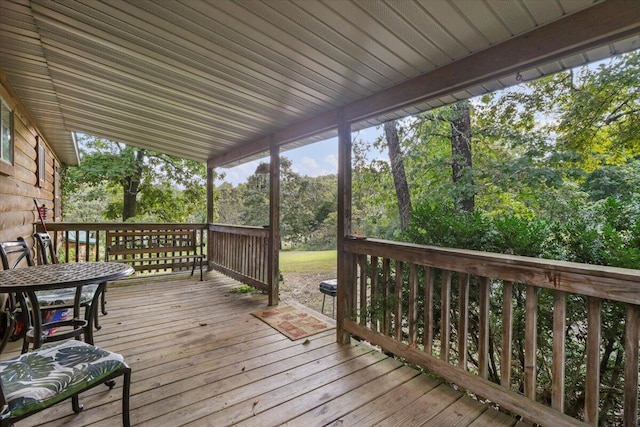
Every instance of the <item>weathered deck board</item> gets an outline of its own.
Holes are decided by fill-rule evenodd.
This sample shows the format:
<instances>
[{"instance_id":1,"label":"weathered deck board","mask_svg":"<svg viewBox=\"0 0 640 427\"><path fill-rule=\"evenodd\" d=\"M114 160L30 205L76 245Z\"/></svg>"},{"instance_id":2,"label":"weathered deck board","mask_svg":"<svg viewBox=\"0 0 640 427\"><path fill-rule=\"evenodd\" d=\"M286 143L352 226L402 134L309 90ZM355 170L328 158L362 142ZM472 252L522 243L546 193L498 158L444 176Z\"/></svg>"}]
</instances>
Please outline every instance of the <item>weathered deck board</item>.
<instances>
[{"instance_id":1,"label":"weathered deck board","mask_svg":"<svg viewBox=\"0 0 640 427\"><path fill-rule=\"evenodd\" d=\"M355 340L351 345L337 345L334 329L312 336L306 344L304 339L293 342L249 313L266 307L267 296L239 294L232 291L239 283L215 273L208 273L204 282L186 275L125 281L112 285L108 293L108 315L99 317L103 328L94 334L98 345L122 353L133 370L131 394L131 421L136 426L220 426L224 425L265 426L287 425L294 426L345 426L482 425L500 426L515 425L514 419L489 408ZM75 416L68 401L16 424L20 426L120 426L121 379L113 390L98 387L80 396L86 410Z\"/></svg>"}]
</instances>

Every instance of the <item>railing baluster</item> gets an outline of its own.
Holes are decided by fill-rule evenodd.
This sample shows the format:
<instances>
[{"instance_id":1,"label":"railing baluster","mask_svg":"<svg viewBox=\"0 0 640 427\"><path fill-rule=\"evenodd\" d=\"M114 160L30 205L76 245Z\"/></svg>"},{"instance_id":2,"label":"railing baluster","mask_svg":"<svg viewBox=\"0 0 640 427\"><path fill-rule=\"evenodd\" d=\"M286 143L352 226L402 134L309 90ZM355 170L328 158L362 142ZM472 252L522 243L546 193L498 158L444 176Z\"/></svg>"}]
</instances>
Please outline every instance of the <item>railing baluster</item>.
<instances>
[{"instance_id":1,"label":"railing baluster","mask_svg":"<svg viewBox=\"0 0 640 427\"><path fill-rule=\"evenodd\" d=\"M360 298L359 317L361 325L365 326L367 322L367 270L366 266L367 262L367 258L364 254L358 257L360 272L360 291L359 289Z\"/></svg>"},{"instance_id":2,"label":"railing baluster","mask_svg":"<svg viewBox=\"0 0 640 427\"><path fill-rule=\"evenodd\" d=\"M458 330L458 366L465 371L467 368L468 328L469 295L469 274L463 273L458 274L459 288L459 307Z\"/></svg>"},{"instance_id":3,"label":"railing baluster","mask_svg":"<svg viewBox=\"0 0 640 427\"><path fill-rule=\"evenodd\" d=\"M538 288L529 284L526 288L525 328L525 341L524 384L524 394L530 399L535 400L536 394L537 362L536 364L537 346L537 300Z\"/></svg>"},{"instance_id":4,"label":"railing baluster","mask_svg":"<svg viewBox=\"0 0 640 427\"><path fill-rule=\"evenodd\" d=\"M503 281L503 296L502 319L502 349L500 369L501 385L506 388L510 389L511 385L512 344L513 330L513 284L509 281Z\"/></svg>"},{"instance_id":5,"label":"railing baluster","mask_svg":"<svg viewBox=\"0 0 640 427\"><path fill-rule=\"evenodd\" d=\"M585 422L597 426L598 424L599 402L600 368L601 317L601 310L602 302L601 298L587 297L587 319L588 331L586 349L586 367L585 390Z\"/></svg>"},{"instance_id":6,"label":"railing baluster","mask_svg":"<svg viewBox=\"0 0 640 427\"><path fill-rule=\"evenodd\" d=\"M560 412L564 412L565 376L565 352L566 330L566 293L562 291L554 291L553 322L552 379L552 407L559 410Z\"/></svg>"},{"instance_id":7,"label":"railing baluster","mask_svg":"<svg viewBox=\"0 0 640 427\"><path fill-rule=\"evenodd\" d=\"M79 254L80 256L79 245L79 230L75 230L74 248L75 256L75 262L79 262L80 259Z\"/></svg>"},{"instance_id":8,"label":"railing baluster","mask_svg":"<svg viewBox=\"0 0 640 427\"><path fill-rule=\"evenodd\" d=\"M403 276L403 262L396 260L395 265L395 302L394 325L394 335L396 340L402 340L402 298Z\"/></svg>"},{"instance_id":9,"label":"railing baluster","mask_svg":"<svg viewBox=\"0 0 640 427\"><path fill-rule=\"evenodd\" d=\"M416 264L412 263L409 266L409 305L408 307L409 311L408 315L409 333L408 345L413 348L416 348L417 336L417 319L418 315L417 304L417 268Z\"/></svg>"},{"instance_id":10,"label":"railing baluster","mask_svg":"<svg viewBox=\"0 0 640 427\"><path fill-rule=\"evenodd\" d=\"M100 230L96 230L98 231L95 231L95 252L94 261L100 261L100 258L101 234Z\"/></svg>"},{"instance_id":11,"label":"railing baluster","mask_svg":"<svg viewBox=\"0 0 640 427\"><path fill-rule=\"evenodd\" d=\"M64 233L64 246L65 250L64 251L65 255L64 262L71 262L71 260L69 254L69 232L67 229Z\"/></svg>"},{"instance_id":12,"label":"railing baluster","mask_svg":"<svg viewBox=\"0 0 640 427\"><path fill-rule=\"evenodd\" d=\"M371 314L371 324L373 329L377 331L379 330L379 316L378 309L379 305L378 288L378 257L372 255L371 260L371 276L370 282L371 294L370 298Z\"/></svg>"},{"instance_id":13,"label":"railing baluster","mask_svg":"<svg viewBox=\"0 0 640 427\"><path fill-rule=\"evenodd\" d=\"M478 372L479 376L486 379L488 378L489 348L489 337L490 333L489 328L489 316L490 294L490 286L489 279L485 277L481 277L479 280L479 326L478 359L479 363Z\"/></svg>"},{"instance_id":14,"label":"railing baluster","mask_svg":"<svg viewBox=\"0 0 640 427\"><path fill-rule=\"evenodd\" d=\"M625 326L626 330L625 335L625 346L624 401L624 426L629 427L636 426L638 418L638 365L639 361L638 352L638 348L640 336L640 306L632 304L628 304L627 309Z\"/></svg>"},{"instance_id":15,"label":"railing baluster","mask_svg":"<svg viewBox=\"0 0 640 427\"><path fill-rule=\"evenodd\" d=\"M441 351L440 358L445 361L449 362L450 342L450 332L451 328L450 323L450 305L451 283L451 271L445 269L442 273L441 298Z\"/></svg>"},{"instance_id":16,"label":"railing baluster","mask_svg":"<svg viewBox=\"0 0 640 427\"><path fill-rule=\"evenodd\" d=\"M433 348L433 338L434 318L433 314L434 310L433 305L433 296L434 270L430 266L425 269L424 303L424 308L423 312L424 320L424 336L423 341L424 347L424 351L430 355L432 354Z\"/></svg>"},{"instance_id":17,"label":"railing baluster","mask_svg":"<svg viewBox=\"0 0 640 427\"><path fill-rule=\"evenodd\" d=\"M389 288L390 266L390 258L383 258L382 267L382 290L383 310L383 314L382 333L387 336L390 334L391 313L389 307L388 303L389 299Z\"/></svg>"}]
</instances>

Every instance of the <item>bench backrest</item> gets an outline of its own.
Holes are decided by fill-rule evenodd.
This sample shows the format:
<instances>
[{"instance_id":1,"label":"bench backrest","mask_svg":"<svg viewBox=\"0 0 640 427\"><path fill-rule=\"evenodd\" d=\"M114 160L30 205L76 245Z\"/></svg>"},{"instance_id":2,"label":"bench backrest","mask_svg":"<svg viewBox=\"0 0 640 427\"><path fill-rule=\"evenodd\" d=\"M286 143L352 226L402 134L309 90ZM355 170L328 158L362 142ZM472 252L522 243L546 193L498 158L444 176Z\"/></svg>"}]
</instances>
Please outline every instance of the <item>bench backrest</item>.
<instances>
[{"instance_id":1,"label":"bench backrest","mask_svg":"<svg viewBox=\"0 0 640 427\"><path fill-rule=\"evenodd\" d=\"M109 258L127 255L143 254L147 255L154 254L162 254L162 255L195 252L197 249L195 230L176 230L159 231L151 230L140 231L128 230L123 230L113 231L111 230L106 232L107 252Z\"/></svg>"}]
</instances>

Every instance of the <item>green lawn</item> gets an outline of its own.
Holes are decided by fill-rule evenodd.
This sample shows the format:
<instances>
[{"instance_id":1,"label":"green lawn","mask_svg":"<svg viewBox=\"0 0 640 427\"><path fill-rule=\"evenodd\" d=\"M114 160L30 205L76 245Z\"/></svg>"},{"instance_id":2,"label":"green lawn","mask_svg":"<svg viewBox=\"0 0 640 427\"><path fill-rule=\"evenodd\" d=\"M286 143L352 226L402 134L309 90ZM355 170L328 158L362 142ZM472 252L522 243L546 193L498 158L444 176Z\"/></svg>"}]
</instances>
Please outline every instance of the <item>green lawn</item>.
<instances>
[{"instance_id":1,"label":"green lawn","mask_svg":"<svg viewBox=\"0 0 640 427\"><path fill-rule=\"evenodd\" d=\"M284 251L280 252L280 269L282 273L293 273L316 272L335 270L337 261L337 250L329 250L327 251Z\"/></svg>"}]
</instances>

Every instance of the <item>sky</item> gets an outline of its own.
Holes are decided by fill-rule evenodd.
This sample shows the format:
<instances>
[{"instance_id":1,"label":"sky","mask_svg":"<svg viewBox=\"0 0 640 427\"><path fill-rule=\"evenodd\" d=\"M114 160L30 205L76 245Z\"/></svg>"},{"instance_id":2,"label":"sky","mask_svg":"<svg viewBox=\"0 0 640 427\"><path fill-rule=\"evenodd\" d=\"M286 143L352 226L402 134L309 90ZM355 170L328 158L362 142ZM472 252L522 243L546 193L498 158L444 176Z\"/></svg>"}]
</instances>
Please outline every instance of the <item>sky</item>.
<instances>
[{"instance_id":1,"label":"sky","mask_svg":"<svg viewBox=\"0 0 640 427\"><path fill-rule=\"evenodd\" d=\"M337 137L287 151L281 151L281 155L292 161L292 170L302 176L316 177L331 174L337 174L338 158L338 146ZM248 177L255 173L257 166L262 162L269 162L268 156L261 159L253 161L231 168L219 168L217 172L225 174L225 178L216 180L215 185L219 185L223 182L227 182L233 184L234 186L247 181ZM353 138L357 138L372 142L381 132L374 127L359 131L356 135L354 132ZM374 156L378 153L370 153Z\"/></svg>"}]
</instances>

